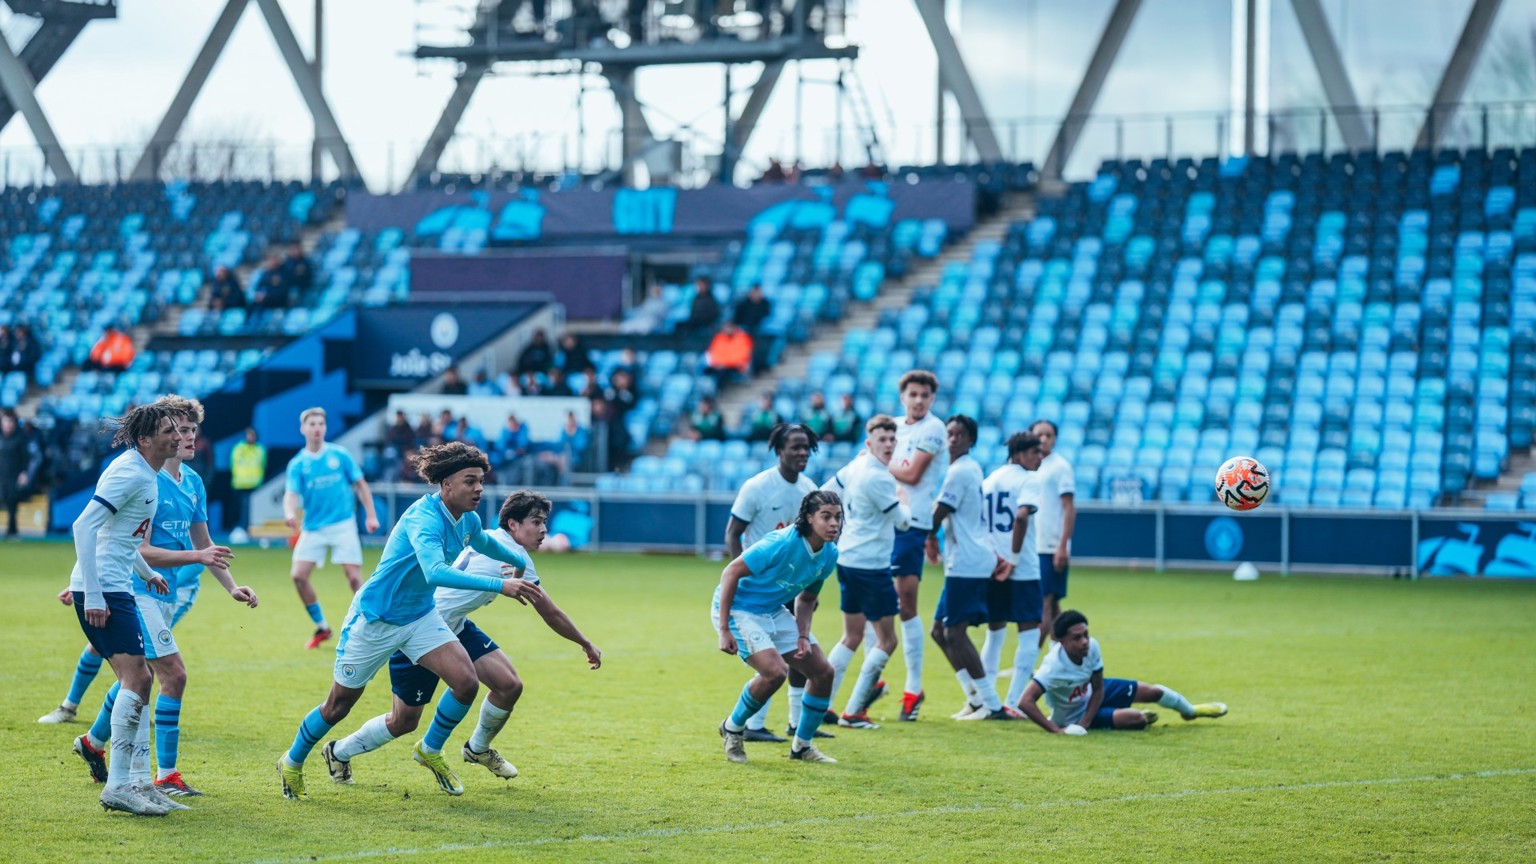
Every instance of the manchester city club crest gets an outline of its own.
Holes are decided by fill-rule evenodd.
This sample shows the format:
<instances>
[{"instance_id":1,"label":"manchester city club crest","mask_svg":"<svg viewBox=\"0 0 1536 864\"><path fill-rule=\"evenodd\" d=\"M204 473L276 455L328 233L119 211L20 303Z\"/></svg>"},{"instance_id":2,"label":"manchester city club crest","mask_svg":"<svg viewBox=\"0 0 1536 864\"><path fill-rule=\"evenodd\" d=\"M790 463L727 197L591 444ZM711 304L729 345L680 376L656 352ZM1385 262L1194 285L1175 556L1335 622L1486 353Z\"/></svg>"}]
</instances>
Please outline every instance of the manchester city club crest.
<instances>
[{"instance_id":1,"label":"manchester city club crest","mask_svg":"<svg viewBox=\"0 0 1536 864\"><path fill-rule=\"evenodd\" d=\"M168 629L161 629L158 633L156 637L158 643L163 646L169 646L172 641L171 631Z\"/></svg>"},{"instance_id":2,"label":"manchester city club crest","mask_svg":"<svg viewBox=\"0 0 1536 864\"><path fill-rule=\"evenodd\" d=\"M344 664L342 667L342 674L349 679L355 677L355 668L350 664Z\"/></svg>"}]
</instances>

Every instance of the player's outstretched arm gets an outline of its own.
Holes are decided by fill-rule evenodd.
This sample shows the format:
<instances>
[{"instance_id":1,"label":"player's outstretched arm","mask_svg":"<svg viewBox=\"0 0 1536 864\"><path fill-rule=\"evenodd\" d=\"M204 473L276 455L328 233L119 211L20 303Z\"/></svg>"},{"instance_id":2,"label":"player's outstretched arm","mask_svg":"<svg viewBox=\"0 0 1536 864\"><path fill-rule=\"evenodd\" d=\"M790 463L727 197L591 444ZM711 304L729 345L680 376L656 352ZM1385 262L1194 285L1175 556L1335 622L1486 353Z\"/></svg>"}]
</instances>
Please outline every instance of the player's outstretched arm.
<instances>
[{"instance_id":1,"label":"player's outstretched arm","mask_svg":"<svg viewBox=\"0 0 1536 864\"><path fill-rule=\"evenodd\" d=\"M152 546L146 542L140 545L140 553L150 567L167 568L194 565L200 565L210 568L223 565L226 560L234 557L231 549L224 546L212 545L210 540L210 545L189 550L170 550ZM206 526L203 532L206 536Z\"/></svg>"},{"instance_id":2,"label":"player's outstretched arm","mask_svg":"<svg viewBox=\"0 0 1536 864\"><path fill-rule=\"evenodd\" d=\"M298 512L301 505L301 498L297 492L290 490L284 492L283 501L284 523L292 530L299 530Z\"/></svg>"},{"instance_id":3,"label":"player's outstretched arm","mask_svg":"<svg viewBox=\"0 0 1536 864\"><path fill-rule=\"evenodd\" d=\"M1090 727L1102 704L1104 695L1103 673L1101 669L1094 672L1090 680L1092 691L1088 704L1083 715L1081 728L1083 732L1077 734L1086 734L1086 730Z\"/></svg>"},{"instance_id":4,"label":"player's outstretched arm","mask_svg":"<svg viewBox=\"0 0 1536 864\"><path fill-rule=\"evenodd\" d=\"M601 667L601 651L586 638L566 614L553 600L547 592L543 592L531 603L552 631L582 648L591 669L595 670Z\"/></svg>"},{"instance_id":5,"label":"player's outstretched arm","mask_svg":"<svg viewBox=\"0 0 1536 864\"><path fill-rule=\"evenodd\" d=\"M806 656L810 649L810 634L812 618L818 603L821 583L817 583L801 592L794 601L794 617L796 622L798 635L796 651L792 654L793 659L800 659Z\"/></svg>"},{"instance_id":6,"label":"player's outstretched arm","mask_svg":"<svg viewBox=\"0 0 1536 864\"><path fill-rule=\"evenodd\" d=\"M206 567L209 571L226 591L238 602L246 603L249 608L256 608L259 602L256 593L250 587L237 585L227 566L222 563ZM214 547L205 522L193 522L190 528L190 538L195 549L206 549Z\"/></svg>"},{"instance_id":7,"label":"player's outstretched arm","mask_svg":"<svg viewBox=\"0 0 1536 864\"><path fill-rule=\"evenodd\" d=\"M732 559L740 557L744 551L743 536L749 524L733 514L728 520L725 535L726 555Z\"/></svg>"},{"instance_id":8,"label":"player's outstretched arm","mask_svg":"<svg viewBox=\"0 0 1536 864\"><path fill-rule=\"evenodd\" d=\"M1038 702L1044 692L1042 687L1037 681L1031 680L1021 698L1019 708L1029 719L1046 731L1053 734L1063 734L1063 730L1046 717L1039 707Z\"/></svg>"},{"instance_id":9,"label":"player's outstretched arm","mask_svg":"<svg viewBox=\"0 0 1536 864\"><path fill-rule=\"evenodd\" d=\"M469 544L471 548L483 555L513 566L520 570L527 567L527 562L521 555L507 547L497 538L484 531L482 527L470 535Z\"/></svg>"}]
</instances>

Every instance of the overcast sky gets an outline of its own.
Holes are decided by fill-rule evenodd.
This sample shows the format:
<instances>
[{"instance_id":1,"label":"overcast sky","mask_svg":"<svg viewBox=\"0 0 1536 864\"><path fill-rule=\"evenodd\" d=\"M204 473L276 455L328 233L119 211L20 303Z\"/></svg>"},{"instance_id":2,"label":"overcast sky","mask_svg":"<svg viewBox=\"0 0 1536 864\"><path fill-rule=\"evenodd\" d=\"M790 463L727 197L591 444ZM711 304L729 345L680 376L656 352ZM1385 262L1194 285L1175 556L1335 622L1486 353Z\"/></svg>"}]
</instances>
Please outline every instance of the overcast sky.
<instances>
[{"instance_id":1,"label":"overcast sky","mask_svg":"<svg viewBox=\"0 0 1536 864\"><path fill-rule=\"evenodd\" d=\"M119 18L90 24L38 89L56 133L69 151L142 143L164 111L220 11L224 0L120 0ZM403 176L453 87L451 65L419 63L410 57L426 14L465 7L465 0L328 0L325 88L344 132L373 187ZM964 0L962 40L1004 146L1038 161L1054 129L1046 120L1064 112L1113 0ZM1231 0L1146 0L1101 98L1100 113L1230 112ZM1402 103L1424 98L1454 41L1471 0L1324 0L1363 102ZM231 138L286 146L296 165L312 133L309 117L253 1L190 115L184 135L198 139ZM893 161L932 160L936 59L910 0L861 0L849 33L862 48L859 70ZM578 84L571 78L504 74L483 83L459 128L460 140L445 163L516 165L533 147L532 134L542 133L538 152L546 162L576 153ZM718 104L724 85L720 68L691 66L642 71L638 89L658 135L689 124L717 141L723 124ZM1274 0L1272 89L1277 103L1306 104L1321 97L1287 0ZM746 155L751 162L796 156L792 68L782 79ZM812 165L831 157L834 91L824 83L805 84L801 152ZM585 106L589 169L599 162L619 116L600 78L592 78ZM1214 120L1181 124L1179 149L1208 154L1216 145ZM302 45L312 42L312 0L280 0ZM1529 30L1536 2L1505 2L1496 32ZM18 116L0 132L0 150L31 147L31 133ZM15 48L31 29L31 19L0 15ZM1161 119L1132 125L1132 142L1163 138ZM829 63L806 64L805 78L826 81L836 74ZM757 70L741 66L734 77L738 89L751 82ZM850 133L843 161L859 162ZM1106 148L1107 123L1091 147ZM1036 118L1033 122L1007 123L1006 118Z\"/></svg>"}]
</instances>

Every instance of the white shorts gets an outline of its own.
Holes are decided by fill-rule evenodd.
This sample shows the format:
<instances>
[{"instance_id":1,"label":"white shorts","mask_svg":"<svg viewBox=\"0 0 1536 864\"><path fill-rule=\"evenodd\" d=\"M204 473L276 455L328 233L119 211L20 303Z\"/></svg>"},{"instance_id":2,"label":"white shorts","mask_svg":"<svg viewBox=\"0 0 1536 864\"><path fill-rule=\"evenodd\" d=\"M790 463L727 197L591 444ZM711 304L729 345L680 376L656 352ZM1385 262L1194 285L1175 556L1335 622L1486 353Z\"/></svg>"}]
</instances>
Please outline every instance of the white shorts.
<instances>
[{"instance_id":1,"label":"white shorts","mask_svg":"<svg viewBox=\"0 0 1536 864\"><path fill-rule=\"evenodd\" d=\"M743 659L761 651L773 650L787 657L797 651L799 634L797 623L787 609L781 608L770 614L752 613L733 608L731 612L730 631L737 642L739 656ZM717 594L711 608L711 621L717 635L720 627L720 610ZM818 644L813 633L809 639L810 645Z\"/></svg>"},{"instance_id":2,"label":"white shorts","mask_svg":"<svg viewBox=\"0 0 1536 864\"><path fill-rule=\"evenodd\" d=\"M310 530L302 530L293 553L293 562L312 562L318 567L323 567L326 561L326 551L330 551L330 561L340 565L362 565L362 552L360 538L355 523L349 520Z\"/></svg>"},{"instance_id":3,"label":"white shorts","mask_svg":"<svg viewBox=\"0 0 1536 864\"><path fill-rule=\"evenodd\" d=\"M172 628L176 610L176 603L169 601L163 601L135 593L135 601L139 611L140 625L145 657L148 660L158 659L180 653L172 633Z\"/></svg>"},{"instance_id":4,"label":"white shorts","mask_svg":"<svg viewBox=\"0 0 1536 864\"><path fill-rule=\"evenodd\" d=\"M362 689L397 650L402 652L415 664L427 653L445 644L458 642L458 638L435 610L406 626L367 620L354 605L349 611L339 637L333 678L337 684L354 689Z\"/></svg>"},{"instance_id":5,"label":"white shorts","mask_svg":"<svg viewBox=\"0 0 1536 864\"><path fill-rule=\"evenodd\" d=\"M169 624L173 629L192 607L200 590L201 578L179 582L175 598L174 611Z\"/></svg>"}]
</instances>

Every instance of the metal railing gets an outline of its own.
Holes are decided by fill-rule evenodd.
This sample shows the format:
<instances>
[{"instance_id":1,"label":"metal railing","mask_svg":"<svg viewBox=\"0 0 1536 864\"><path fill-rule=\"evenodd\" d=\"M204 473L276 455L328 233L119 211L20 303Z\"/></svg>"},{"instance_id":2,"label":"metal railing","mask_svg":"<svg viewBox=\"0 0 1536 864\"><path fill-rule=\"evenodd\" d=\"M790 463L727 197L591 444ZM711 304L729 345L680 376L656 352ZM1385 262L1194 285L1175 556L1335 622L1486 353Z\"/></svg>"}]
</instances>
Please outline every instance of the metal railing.
<instances>
[{"instance_id":1,"label":"metal railing","mask_svg":"<svg viewBox=\"0 0 1536 864\"><path fill-rule=\"evenodd\" d=\"M1338 117L1326 107L1291 108L1256 116L1253 154L1412 150L1422 137L1450 149L1536 146L1536 99L1437 106L1431 113L1425 105L1377 106ZM1063 121L1075 125L1078 141L1063 174L1068 179L1087 179L1105 159L1199 157L1241 154L1245 138L1241 112L1187 112L1053 117L993 118L992 125L1009 162L1042 164ZM482 177L597 175L617 171L621 158L621 129L584 133L577 129L533 130L495 137L459 134L450 142L438 166L442 174ZM313 180L313 142L187 141L155 154L160 180ZM746 179L772 156L818 168L837 163L850 170L864 162L856 129L834 122L800 128L807 146L802 153L749 152L737 179ZM353 143L351 148L369 188L383 192L405 187L422 141L402 139L394 141ZM143 152L143 144L66 146L66 153L83 184L127 183ZM938 151L938 127L931 123L876 128L890 165L932 165ZM681 186L705 183L720 146L717 131L683 125L672 134L682 145ZM54 181L41 151L35 147L0 148L0 182L7 186L46 185ZM950 163L975 161L960 120L946 125L944 151ZM320 180L337 177L335 168L323 159Z\"/></svg>"}]
</instances>

